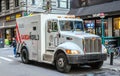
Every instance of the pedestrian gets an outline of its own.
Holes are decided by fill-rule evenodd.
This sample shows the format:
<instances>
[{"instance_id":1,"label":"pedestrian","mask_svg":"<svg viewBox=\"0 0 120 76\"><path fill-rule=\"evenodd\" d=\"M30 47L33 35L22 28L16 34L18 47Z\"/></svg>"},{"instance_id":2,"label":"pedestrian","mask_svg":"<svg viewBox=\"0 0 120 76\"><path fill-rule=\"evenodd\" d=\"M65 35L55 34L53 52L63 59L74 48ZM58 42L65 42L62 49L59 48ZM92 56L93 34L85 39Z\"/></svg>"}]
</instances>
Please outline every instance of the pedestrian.
<instances>
[{"instance_id":1,"label":"pedestrian","mask_svg":"<svg viewBox=\"0 0 120 76\"><path fill-rule=\"evenodd\" d=\"M16 46L17 44L15 38L13 36L11 46L13 46L13 48L14 56L17 57L16 50Z\"/></svg>"}]
</instances>

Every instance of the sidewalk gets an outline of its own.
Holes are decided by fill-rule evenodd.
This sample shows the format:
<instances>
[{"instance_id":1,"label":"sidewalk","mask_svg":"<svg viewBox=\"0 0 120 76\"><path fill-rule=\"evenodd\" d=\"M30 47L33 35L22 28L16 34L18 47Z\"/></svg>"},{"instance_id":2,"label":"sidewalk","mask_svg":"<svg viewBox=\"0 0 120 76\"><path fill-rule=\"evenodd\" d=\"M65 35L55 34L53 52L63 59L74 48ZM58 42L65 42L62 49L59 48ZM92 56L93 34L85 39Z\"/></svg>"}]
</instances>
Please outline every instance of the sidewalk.
<instances>
[{"instance_id":1,"label":"sidewalk","mask_svg":"<svg viewBox=\"0 0 120 76\"><path fill-rule=\"evenodd\" d=\"M102 67L103 68L115 71L119 71L120 73L120 57L116 58L118 59L113 59L113 65L110 65L110 58L109 56L105 62L104 60L104 63Z\"/></svg>"},{"instance_id":2,"label":"sidewalk","mask_svg":"<svg viewBox=\"0 0 120 76\"><path fill-rule=\"evenodd\" d=\"M0 48L1 49L13 49L13 47L7 46L2 47L4 48Z\"/></svg>"}]
</instances>

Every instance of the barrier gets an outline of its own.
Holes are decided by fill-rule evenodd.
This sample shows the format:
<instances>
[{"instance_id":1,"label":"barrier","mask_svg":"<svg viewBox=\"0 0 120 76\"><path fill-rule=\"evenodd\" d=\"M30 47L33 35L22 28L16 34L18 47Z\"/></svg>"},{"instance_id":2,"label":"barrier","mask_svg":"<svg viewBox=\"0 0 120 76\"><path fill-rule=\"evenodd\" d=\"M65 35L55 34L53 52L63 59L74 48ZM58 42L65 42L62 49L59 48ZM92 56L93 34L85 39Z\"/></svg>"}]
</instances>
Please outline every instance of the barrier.
<instances>
[{"instance_id":1,"label":"barrier","mask_svg":"<svg viewBox=\"0 0 120 76\"><path fill-rule=\"evenodd\" d=\"M108 42L108 44L113 46L116 47L120 46L120 37L104 37L104 43L106 43ZM104 45L105 45L106 44L104 44Z\"/></svg>"},{"instance_id":2,"label":"barrier","mask_svg":"<svg viewBox=\"0 0 120 76\"><path fill-rule=\"evenodd\" d=\"M0 38L0 48L4 48L4 39L2 38Z\"/></svg>"}]
</instances>

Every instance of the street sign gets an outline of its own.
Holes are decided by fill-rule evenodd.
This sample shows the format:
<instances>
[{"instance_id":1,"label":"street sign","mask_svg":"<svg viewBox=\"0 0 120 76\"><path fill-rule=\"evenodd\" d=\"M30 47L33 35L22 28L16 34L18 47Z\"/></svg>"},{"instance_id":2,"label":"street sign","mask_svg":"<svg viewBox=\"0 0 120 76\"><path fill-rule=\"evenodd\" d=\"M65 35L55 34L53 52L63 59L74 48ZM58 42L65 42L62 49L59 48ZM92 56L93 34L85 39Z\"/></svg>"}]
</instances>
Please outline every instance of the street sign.
<instances>
[{"instance_id":1,"label":"street sign","mask_svg":"<svg viewBox=\"0 0 120 76\"><path fill-rule=\"evenodd\" d=\"M99 14L100 18L104 18L105 16L105 14L103 13L101 13Z\"/></svg>"},{"instance_id":2,"label":"street sign","mask_svg":"<svg viewBox=\"0 0 120 76\"><path fill-rule=\"evenodd\" d=\"M99 13L91 15L94 17L98 17L103 18L105 17L105 14L103 13Z\"/></svg>"}]
</instances>

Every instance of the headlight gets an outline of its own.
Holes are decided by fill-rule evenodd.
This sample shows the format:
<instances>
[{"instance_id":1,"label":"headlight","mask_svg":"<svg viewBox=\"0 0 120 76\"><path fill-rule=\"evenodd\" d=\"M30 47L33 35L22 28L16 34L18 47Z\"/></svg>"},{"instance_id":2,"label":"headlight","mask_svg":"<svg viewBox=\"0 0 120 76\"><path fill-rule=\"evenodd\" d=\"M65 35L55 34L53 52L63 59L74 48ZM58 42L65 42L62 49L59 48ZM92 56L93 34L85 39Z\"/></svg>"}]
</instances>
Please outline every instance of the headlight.
<instances>
[{"instance_id":1,"label":"headlight","mask_svg":"<svg viewBox=\"0 0 120 76\"><path fill-rule=\"evenodd\" d=\"M105 46L103 44L102 46L102 53L107 53L107 50Z\"/></svg>"},{"instance_id":2,"label":"headlight","mask_svg":"<svg viewBox=\"0 0 120 76\"><path fill-rule=\"evenodd\" d=\"M76 50L71 50L67 49L66 52L68 54L80 54L80 52Z\"/></svg>"},{"instance_id":3,"label":"headlight","mask_svg":"<svg viewBox=\"0 0 120 76\"><path fill-rule=\"evenodd\" d=\"M107 53L107 49L105 48L104 47L103 53Z\"/></svg>"}]
</instances>

